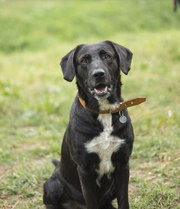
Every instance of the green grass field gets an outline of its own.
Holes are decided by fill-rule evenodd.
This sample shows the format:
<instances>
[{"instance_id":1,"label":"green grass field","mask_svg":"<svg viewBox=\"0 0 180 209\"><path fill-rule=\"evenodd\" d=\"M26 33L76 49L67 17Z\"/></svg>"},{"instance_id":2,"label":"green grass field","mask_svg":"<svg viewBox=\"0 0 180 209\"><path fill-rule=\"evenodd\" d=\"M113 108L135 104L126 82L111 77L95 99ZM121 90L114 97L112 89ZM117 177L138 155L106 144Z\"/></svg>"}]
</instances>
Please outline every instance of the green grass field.
<instances>
[{"instance_id":1,"label":"green grass field","mask_svg":"<svg viewBox=\"0 0 180 209\"><path fill-rule=\"evenodd\" d=\"M129 193L131 209L176 209L180 208L178 200L179 178L180 174L178 165L179 161L180 114L179 110L180 98L180 10L173 14L172 1L158 0L132 0L82 1L0 1L0 209L44 209L42 202L42 184L50 175L54 169L50 159L60 157L60 148L63 134L67 124L69 111L76 89L75 82L69 83L63 80L59 64L60 58L79 43L91 43L103 40L112 40L125 46L132 50L134 54L131 72L128 76L122 76L123 84L123 97L127 99L139 96L147 96L147 103L129 110L133 122L136 138L130 163L131 173Z\"/></svg>"}]
</instances>

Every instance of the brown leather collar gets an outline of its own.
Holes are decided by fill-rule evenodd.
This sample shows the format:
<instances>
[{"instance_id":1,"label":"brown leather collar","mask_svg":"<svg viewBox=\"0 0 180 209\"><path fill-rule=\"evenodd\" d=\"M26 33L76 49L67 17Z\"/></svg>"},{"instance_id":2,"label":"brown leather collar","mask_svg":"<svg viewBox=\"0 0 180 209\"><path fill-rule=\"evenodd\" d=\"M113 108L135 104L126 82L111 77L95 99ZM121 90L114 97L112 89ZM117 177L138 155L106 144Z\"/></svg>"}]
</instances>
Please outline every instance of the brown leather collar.
<instances>
[{"instance_id":1,"label":"brown leather collar","mask_svg":"<svg viewBox=\"0 0 180 209\"><path fill-rule=\"evenodd\" d=\"M85 101L81 98L79 96L79 101L82 106L86 109L94 113L99 114L105 114L116 113L121 111L129 107L135 106L140 104L146 101L146 98L145 97L141 97L135 98L121 102L117 108L110 110L112 109L102 110L98 112L91 109L87 107L86 108L86 104Z\"/></svg>"}]
</instances>

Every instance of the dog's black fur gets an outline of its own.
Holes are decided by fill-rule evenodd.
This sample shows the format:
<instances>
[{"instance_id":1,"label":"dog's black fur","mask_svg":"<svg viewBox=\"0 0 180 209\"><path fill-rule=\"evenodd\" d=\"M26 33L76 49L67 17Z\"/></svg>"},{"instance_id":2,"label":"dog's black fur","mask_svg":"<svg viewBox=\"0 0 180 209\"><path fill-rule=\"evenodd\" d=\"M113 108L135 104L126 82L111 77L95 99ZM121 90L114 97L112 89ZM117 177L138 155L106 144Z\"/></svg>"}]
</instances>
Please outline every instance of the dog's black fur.
<instances>
[{"instance_id":1,"label":"dog's black fur","mask_svg":"<svg viewBox=\"0 0 180 209\"><path fill-rule=\"evenodd\" d=\"M112 170L108 170L100 175L100 164L102 160L98 154L100 150L96 152L88 152L86 145L98 137L102 146L104 146L100 137L102 132L106 130L103 123L99 118L99 114L95 113L104 108L103 104L106 103L106 106L110 107L114 104L123 101L121 94L120 68L123 73L127 74L130 69L132 54L130 50L122 46L110 41L107 41L89 45L79 45L62 58L61 66L65 80L72 81L75 76L78 92L71 109L69 124L66 130L63 141L60 162L54 161L56 168L54 172L44 185L44 195L43 199L47 209L115 209L112 205L113 199L117 198L118 205L118 209L129 209L128 196L129 166L128 163L132 151L134 136L130 118L126 109L122 112L127 117L127 122L123 123L119 122L119 113L109 114L108 118L112 119L112 130L109 136L118 142L119 140L124 139L123 143L115 150L110 154L110 159ZM86 106L93 111L86 110L79 102L78 95L86 102ZM102 152L109 153L112 145ZM105 141L108 142L108 136Z\"/></svg>"}]
</instances>

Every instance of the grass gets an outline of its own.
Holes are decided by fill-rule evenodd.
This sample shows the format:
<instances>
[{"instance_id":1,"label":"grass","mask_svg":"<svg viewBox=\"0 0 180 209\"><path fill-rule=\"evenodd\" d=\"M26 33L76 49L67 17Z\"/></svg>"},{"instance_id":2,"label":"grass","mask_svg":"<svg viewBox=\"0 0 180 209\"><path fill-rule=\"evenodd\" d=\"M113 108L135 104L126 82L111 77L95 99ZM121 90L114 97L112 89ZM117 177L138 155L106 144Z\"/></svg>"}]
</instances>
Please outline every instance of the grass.
<instances>
[{"instance_id":1,"label":"grass","mask_svg":"<svg viewBox=\"0 0 180 209\"><path fill-rule=\"evenodd\" d=\"M127 76L122 76L123 84L123 94L126 99L138 96L147 96L147 103L129 110L133 121L136 139L131 160L130 199L131 209L179 209L178 195L179 185L178 174L180 123L179 105L180 55L180 27L179 22L180 12L173 14L171 1L130 0L120 1L103 1L99 3L92 1L70 1L66 2L48 1L43 2L39 1L0 1L0 23L1 27L0 38L0 208L6 209L10 208L23 209L33 208L38 209L44 208L42 202L42 184L51 174L53 167L50 162L52 158L59 158L61 141L68 121L69 110L76 91L75 83L70 83L63 81L59 65L60 58L79 43L89 43L107 39L112 40L126 46L132 50L134 54L131 73Z\"/></svg>"}]
</instances>

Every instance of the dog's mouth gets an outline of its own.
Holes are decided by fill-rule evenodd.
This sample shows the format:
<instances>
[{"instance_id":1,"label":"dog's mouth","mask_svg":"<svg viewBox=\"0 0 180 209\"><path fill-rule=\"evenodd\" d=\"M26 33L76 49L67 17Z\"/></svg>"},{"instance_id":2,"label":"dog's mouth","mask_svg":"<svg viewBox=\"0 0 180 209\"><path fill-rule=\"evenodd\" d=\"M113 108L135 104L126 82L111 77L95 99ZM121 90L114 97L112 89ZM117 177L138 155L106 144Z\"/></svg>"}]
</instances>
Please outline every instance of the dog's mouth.
<instances>
[{"instance_id":1,"label":"dog's mouth","mask_svg":"<svg viewBox=\"0 0 180 209\"><path fill-rule=\"evenodd\" d=\"M101 84L97 86L94 88L95 93L100 96L103 95L105 95L108 91L108 86Z\"/></svg>"},{"instance_id":2,"label":"dog's mouth","mask_svg":"<svg viewBox=\"0 0 180 209\"><path fill-rule=\"evenodd\" d=\"M90 89L90 91L93 95L94 93L94 96L99 97L104 97L109 95L111 90L111 87L107 85L103 84L99 84L93 88Z\"/></svg>"}]
</instances>

